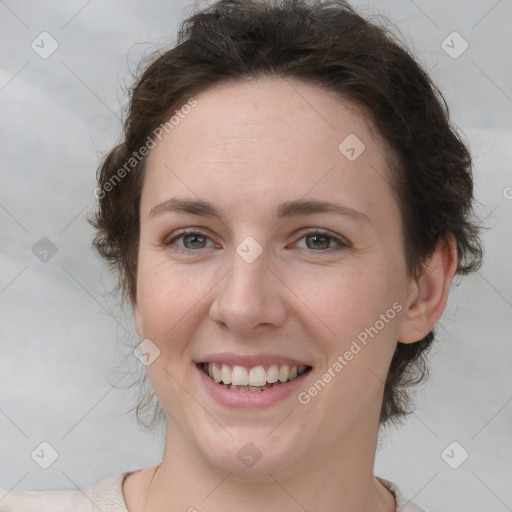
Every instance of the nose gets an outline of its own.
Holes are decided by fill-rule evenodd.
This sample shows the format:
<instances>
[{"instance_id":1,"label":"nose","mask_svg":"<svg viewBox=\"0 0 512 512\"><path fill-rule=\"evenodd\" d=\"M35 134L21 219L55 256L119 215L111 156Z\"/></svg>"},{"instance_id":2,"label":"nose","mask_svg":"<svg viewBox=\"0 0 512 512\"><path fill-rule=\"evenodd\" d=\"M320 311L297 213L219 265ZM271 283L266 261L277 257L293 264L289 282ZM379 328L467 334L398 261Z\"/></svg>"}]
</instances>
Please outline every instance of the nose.
<instances>
[{"instance_id":1,"label":"nose","mask_svg":"<svg viewBox=\"0 0 512 512\"><path fill-rule=\"evenodd\" d=\"M269 261L264 250L253 262L247 261L234 250L230 268L214 289L216 293L210 309L210 318L224 330L228 330L239 336L246 337L254 337L260 335L267 330L274 330L284 323L286 315L285 288L275 272L268 265Z\"/></svg>"}]
</instances>

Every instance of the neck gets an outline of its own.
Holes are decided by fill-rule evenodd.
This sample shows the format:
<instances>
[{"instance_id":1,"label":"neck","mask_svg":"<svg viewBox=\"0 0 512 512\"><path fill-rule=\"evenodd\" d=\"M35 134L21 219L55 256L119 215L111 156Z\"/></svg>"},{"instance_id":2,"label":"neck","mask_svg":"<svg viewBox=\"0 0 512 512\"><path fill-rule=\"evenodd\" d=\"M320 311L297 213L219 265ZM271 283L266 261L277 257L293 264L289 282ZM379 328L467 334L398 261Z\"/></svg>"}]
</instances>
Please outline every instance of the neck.
<instances>
[{"instance_id":1,"label":"neck","mask_svg":"<svg viewBox=\"0 0 512 512\"><path fill-rule=\"evenodd\" d=\"M233 510L277 512L303 510L322 510L326 512L395 512L395 502L392 495L373 475L378 428L373 422L367 423L367 430L361 429L361 422L358 429L344 437L344 442L332 443L332 440L320 440L309 455L284 470L275 472L263 471L250 477L224 471L210 464L195 447L172 422L168 420L164 453L162 460L148 488L145 511L182 510L192 512L213 512Z\"/></svg>"}]
</instances>

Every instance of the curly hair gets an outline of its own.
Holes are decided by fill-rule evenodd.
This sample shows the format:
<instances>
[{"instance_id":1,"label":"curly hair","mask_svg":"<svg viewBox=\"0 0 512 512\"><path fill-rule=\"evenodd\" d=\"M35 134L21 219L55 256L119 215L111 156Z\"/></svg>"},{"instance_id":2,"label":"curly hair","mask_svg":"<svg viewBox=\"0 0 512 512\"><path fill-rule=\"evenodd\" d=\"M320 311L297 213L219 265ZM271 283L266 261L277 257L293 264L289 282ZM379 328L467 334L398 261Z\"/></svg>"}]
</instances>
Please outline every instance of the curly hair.
<instances>
[{"instance_id":1,"label":"curly hair","mask_svg":"<svg viewBox=\"0 0 512 512\"><path fill-rule=\"evenodd\" d=\"M457 275L467 274L478 269L482 260L482 249L473 209L472 159L468 148L450 122L449 109L441 92L405 45L387 28L364 18L343 0L220 0L192 15L181 24L176 45L151 57L130 91L130 100L122 141L107 155L98 169L97 210L91 222L96 230L93 244L117 274L122 297L135 305L139 228L139 208L146 157L140 149L154 137L155 130L190 98L217 84L249 78L264 77L296 78L335 93L370 117L394 154L388 156L393 189L401 212L404 250L409 275L417 277L440 240L451 234L456 242L458 256ZM409 387L421 381L427 371L426 356L435 337L434 329L425 338L407 345L398 341L385 384L379 423L406 416L410 404ZM147 395L137 406L137 419L145 404L152 403ZM154 420L163 412L155 409Z\"/></svg>"}]
</instances>

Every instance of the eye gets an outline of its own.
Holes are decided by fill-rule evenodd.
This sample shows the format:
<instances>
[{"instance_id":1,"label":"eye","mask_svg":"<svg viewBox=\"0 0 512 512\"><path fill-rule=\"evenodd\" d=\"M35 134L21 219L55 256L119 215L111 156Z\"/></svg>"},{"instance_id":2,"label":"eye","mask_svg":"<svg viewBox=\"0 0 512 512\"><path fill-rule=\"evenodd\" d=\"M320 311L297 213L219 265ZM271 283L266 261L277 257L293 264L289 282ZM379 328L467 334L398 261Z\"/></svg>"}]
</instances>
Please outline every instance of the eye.
<instances>
[{"instance_id":1,"label":"eye","mask_svg":"<svg viewBox=\"0 0 512 512\"><path fill-rule=\"evenodd\" d=\"M306 249L316 252L331 252L331 250L338 250L349 247L350 243L343 237L335 236L331 233L323 230L316 229L306 232L298 241L305 240ZM209 237L199 231L193 230L184 230L177 233L171 238L165 241L164 245L168 247L172 246L179 250L186 251L192 251L207 248L207 244ZM182 245L175 243L182 239Z\"/></svg>"},{"instance_id":2,"label":"eye","mask_svg":"<svg viewBox=\"0 0 512 512\"><path fill-rule=\"evenodd\" d=\"M180 232L172 238L164 242L164 246L174 246L176 241L182 239L183 241L183 246L177 245L176 248L183 250L189 250L202 249L206 247L206 241L210 239L205 235L200 232L191 230L185 230Z\"/></svg>"},{"instance_id":3,"label":"eye","mask_svg":"<svg viewBox=\"0 0 512 512\"><path fill-rule=\"evenodd\" d=\"M328 232L316 229L305 233L300 240L306 240L306 249L310 249L316 252L331 252L326 250L328 249L339 250L350 246L350 243L344 238L335 236ZM333 247L330 245L334 241L337 245Z\"/></svg>"}]
</instances>

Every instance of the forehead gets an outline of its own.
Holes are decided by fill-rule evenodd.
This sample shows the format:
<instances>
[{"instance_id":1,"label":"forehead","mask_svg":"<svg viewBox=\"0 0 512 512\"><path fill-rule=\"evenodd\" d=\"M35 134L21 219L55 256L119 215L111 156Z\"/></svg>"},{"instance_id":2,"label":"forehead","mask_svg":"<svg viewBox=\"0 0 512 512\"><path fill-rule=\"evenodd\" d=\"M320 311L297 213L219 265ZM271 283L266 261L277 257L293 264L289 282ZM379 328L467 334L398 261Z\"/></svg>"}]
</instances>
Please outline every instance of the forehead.
<instances>
[{"instance_id":1,"label":"forehead","mask_svg":"<svg viewBox=\"0 0 512 512\"><path fill-rule=\"evenodd\" d=\"M357 133L367 146L380 145L379 150L385 152L388 148L364 110L319 86L291 78L267 78L239 80L220 84L208 89L196 97L197 105L189 115L180 115L179 125L172 128L175 138L184 139L191 135L206 144L194 149L189 145L174 147L182 153L192 152L196 155L213 156L223 152L229 146L241 148L244 143L259 142L259 150L267 147L274 157L286 156L286 151L292 149L294 153L301 152L311 155L314 148L328 149L339 157L338 144L348 135ZM271 143L279 141L279 149Z\"/></svg>"},{"instance_id":2,"label":"forehead","mask_svg":"<svg viewBox=\"0 0 512 512\"><path fill-rule=\"evenodd\" d=\"M214 194L220 197L224 190L226 202L242 206L255 202L278 201L306 196L319 196L323 199L342 200L347 207L356 202L360 208L367 208L382 195L391 193L388 181L387 157L389 153L386 145L362 110L317 86L294 79L268 78L260 80L236 81L215 86L194 97L197 103L194 108L183 110L177 123L149 153L143 197L150 194L152 203L164 200L177 189L188 196L193 195L205 198ZM237 198L230 197L233 185L237 185Z\"/></svg>"}]
</instances>

